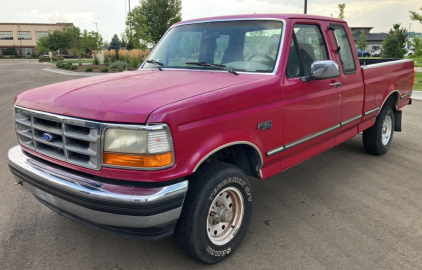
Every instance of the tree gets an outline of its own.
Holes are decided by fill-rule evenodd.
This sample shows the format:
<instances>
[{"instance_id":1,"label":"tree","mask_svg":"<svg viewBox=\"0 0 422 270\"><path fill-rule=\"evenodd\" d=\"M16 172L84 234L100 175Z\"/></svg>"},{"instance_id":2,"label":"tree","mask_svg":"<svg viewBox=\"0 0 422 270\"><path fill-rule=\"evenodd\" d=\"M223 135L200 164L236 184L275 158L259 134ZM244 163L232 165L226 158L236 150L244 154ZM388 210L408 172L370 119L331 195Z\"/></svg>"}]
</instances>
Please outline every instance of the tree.
<instances>
[{"instance_id":1,"label":"tree","mask_svg":"<svg viewBox=\"0 0 422 270\"><path fill-rule=\"evenodd\" d=\"M363 31L362 31L360 36L359 37L358 41L357 39L357 43L358 47L362 50L365 50L367 46L367 36L365 32Z\"/></svg>"},{"instance_id":2,"label":"tree","mask_svg":"<svg viewBox=\"0 0 422 270\"><path fill-rule=\"evenodd\" d=\"M58 52L62 54L66 52L67 54L67 50L71 48L74 42L73 37L73 31L72 27L63 26L60 30L49 31L48 35L41 38L37 41L37 47L38 51L42 51L46 49L50 51L54 51Z\"/></svg>"},{"instance_id":3,"label":"tree","mask_svg":"<svg viewBox=\"0 0 422 270\"><path fill-rule=\"evenodd\" d=\"M120 39L121 43L120 44L121 47L127 47L127 41L128 43L127 38L127 37L125 33L126 32L122 32L120 35L121 38Z\"/></svg>"},{"instance_id":4,"label":"tree","mask_svg":"<svg viewBox=\"0 0 422 270\"><path fill-rule=\"evenodd\" d=\"M43 36L41 37L40 37L36 44L37 44L36 47L37 51L41 54L46 54L51 50L48 47L48 36Z\"/></svg>"},{"instance_id":5,"label":"tree","mask_svg":"<svg viewBox=\"0 0 422 270\"><path fill-rule=\"evenodd\" d=\"M390 31L386 39L383 41L381 50L383 59L384 58L403 58L407 51L405 48L406 43L408 39L408 33L406 29L404 28L400 28L401 24L394 24L392 29L390 29Z\"/></svg>"},{"instance_id":6,"label":"tree","mask_svg":"<svg viewBox=\"0 0 422 270\"><path fill-rule=\"evenodd\" d=\"M415 54L418 55L422 55L422 40L418 37L414 37L410 44L415 50Z\"/></svg>"},{"instance_id":7,"label":"tree","mask_svg":"<svg viewBox=\"0 0 422 270\"><path fill-rule=\"evenodd\" d=\"M116 33L113 37L111 42L108 48L108 50L110 50L114 49L116 52L116 58L119 59L118 53L120 48L120 41Z\"/></svg>"},{"instance_id":8,"label":"tree","mask_svg":"<svg viewBox=\"0 0 422 270\"><path fill-rule=\"evenodd\" d=\"M82 46L89 50L90 51L94 54L94 59L96 56L96 55L101 48L103 43L103 39L101 35L98 34L100 33L93 31L89 32L86 30L85 29L82 35L81 42Z\"/></svg>"},{"instance_id":9,"label":"tree","mask_svg":"<svg viewBox=\"0 0 422 270\"><path fill-rule=\"evenodd\" d=\"M341 3L343 4L338 4L339 13L338 18L340 19L344 19L345 17L344 13L346 5L345 3Z\"/></svg>"},{"instance_id":10,"label":"tree","mask_svg":"<svg viewBox=\"0 0 422 270\"><path fill-rule=\"evenodd\" d=\"M170 26L182 20L181 10L182 8L182 0L139 0L140 6L135 7L128 15L126 25L131 26L134 33L133 36L135 41L138 40L142 40L143 45L150 43L154 45L158 43L158 42Z\"/></svg>"},{"instance_id":11,"label":"tree","mask_svg":"<svg viewBox=\"0 0 422 270\"><path fill-rule=\"evenodd\" d=\"M77 55L79 60L81 60L83 47L82 44L82 38L80 29L77 27L72 27L70 30L70 35L72 35L73 41L72 46L72 50L75 55Z\"/></svg>"},{"instance_id":12,"label":"tree","mask_svg":"<svg viewBox=\"0 0 422 270\"><path fill-rule=\"evenodd\" d=\"M411 15L410 16L411 20L416 20L420 22L421 24L422 22L422 15L421 15L414 11L409 11ZM422 10L422 7L419 9Z\"/></svg>"}]
</instances>

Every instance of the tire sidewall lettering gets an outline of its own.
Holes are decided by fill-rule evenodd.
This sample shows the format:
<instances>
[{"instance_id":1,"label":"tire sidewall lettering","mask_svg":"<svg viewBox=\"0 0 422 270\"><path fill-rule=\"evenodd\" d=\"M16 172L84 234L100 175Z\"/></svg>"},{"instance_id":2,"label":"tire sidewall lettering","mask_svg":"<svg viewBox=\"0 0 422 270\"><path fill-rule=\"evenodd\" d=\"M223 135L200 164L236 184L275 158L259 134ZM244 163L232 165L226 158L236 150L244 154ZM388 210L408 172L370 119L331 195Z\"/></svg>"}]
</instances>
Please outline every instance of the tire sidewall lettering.
<instances>
[{"instance_id":1,"label":"tire sidewall lettering","mask_svg":"<svg viewBox=\"0 0 422 270\"><path fill-rule=\"evenodd\" d=\"M244 190L246 194L246 199L248 202L252 202L252 195L250 189L247 185L245 181L238 177L231 177L222 181L217 186L212 192L209 197L210 202L211 200L212 202L215 197L217 193L218 194L222 188L229 184L237 184L241 186Z\"/></svg>"},{"instance_id":2,"label":"tire sidewall lettering","mask_svg":"<svg viewBox=\"0 0 422 270\"><path fill-rule=\"evenodd\" d=\"M219 251L214 250L214 249L209 246L206 248L206 252L213 256L219 257L221 256L225 256L231 253L231 249L230 247L226 249Z\"/></svg>"}]
</instances>

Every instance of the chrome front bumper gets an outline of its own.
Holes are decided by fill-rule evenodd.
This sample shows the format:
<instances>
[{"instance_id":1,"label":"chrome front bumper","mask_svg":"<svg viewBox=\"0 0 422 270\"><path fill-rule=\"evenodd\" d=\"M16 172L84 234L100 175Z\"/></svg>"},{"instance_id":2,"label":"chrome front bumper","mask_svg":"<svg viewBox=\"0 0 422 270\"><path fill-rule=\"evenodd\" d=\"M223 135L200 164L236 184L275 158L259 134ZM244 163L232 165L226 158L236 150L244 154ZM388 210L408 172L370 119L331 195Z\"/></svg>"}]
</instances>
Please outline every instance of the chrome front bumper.
<instances>
[{"instance_id":1,"label":"chrome front bumper","mask_svg":"<svg viewBox=\"0 0 422 270\"><path fill-rule=\"evenodd\" d=\"M89 226L117 234L140 238L160 238L172 234L176 222L180 215L189 181L185 180L171 185L160 187L144 187L127 185L129 181L111 181L112 184L99 180L57 167L25 153L20 146L16 146L8 151L8 163L17 183L21 184L43 203L53 210L62 215Z\"/></svg>"}]
</instances>

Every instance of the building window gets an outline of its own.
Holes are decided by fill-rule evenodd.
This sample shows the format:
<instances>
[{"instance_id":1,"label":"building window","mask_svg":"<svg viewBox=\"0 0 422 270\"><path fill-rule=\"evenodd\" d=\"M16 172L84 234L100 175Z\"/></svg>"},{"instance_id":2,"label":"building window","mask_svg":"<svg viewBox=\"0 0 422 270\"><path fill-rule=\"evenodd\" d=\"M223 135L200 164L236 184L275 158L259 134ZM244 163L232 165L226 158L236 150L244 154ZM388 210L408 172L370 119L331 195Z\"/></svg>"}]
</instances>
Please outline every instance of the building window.
<instances>
[{"instance_id":1,"label":"building window","mask_svg":"<svg viewBox=\"0 0 422 270\"><path fill-rule=\"evenodd\" d=\"M36 32L36 40L39 40L41 37L49 35L48 34L48 32Z\"/></svg>"},{"instance_id":2,"label":"building window","mask_svg":"<svg viewBox=\"0 0 422 270\"><path fill-rule=\"evenodd\" d=\"M16 33L18 33L18 39L21 40L32 40L32 36L30 31L21 31Z\"/></svg>"},{"instance_id":3,"label":"building window","mask_svg":"<svg viewBox=\"0 0 422 270\"><path fill-rule=\"evenodd\" d=\"M1 31L0 34L0 40L13 40L13 32L11 31Z\"/></svg>"},{"instance_id":4,"label":"building window","mask_svg":"<svg viewBox=\"0 0 422 270\"><path fill-rule=\"evenodd\" d=\"M18 49L20 50L20 55L31 55L33 51L33 48L22 48Z\"/></svg>"}]
</instances>

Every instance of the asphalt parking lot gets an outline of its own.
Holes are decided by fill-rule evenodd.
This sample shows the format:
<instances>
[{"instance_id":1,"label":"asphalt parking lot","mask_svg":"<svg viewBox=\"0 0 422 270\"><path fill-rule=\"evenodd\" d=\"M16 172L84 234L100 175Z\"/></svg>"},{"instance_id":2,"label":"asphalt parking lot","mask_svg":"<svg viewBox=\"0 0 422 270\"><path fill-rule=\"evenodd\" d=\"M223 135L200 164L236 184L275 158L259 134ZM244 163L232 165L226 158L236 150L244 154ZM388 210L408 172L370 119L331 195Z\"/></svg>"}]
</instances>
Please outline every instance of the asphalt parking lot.
<instances>
[{"instance_id":1,"label":"asphalt parking lot","mask_svg":"<svg viewBox=\"0 0 422 270\"><path fill-rule=\"evenodd\" d=\"M394 134L393 144L388 153L382 157L370 156L364 152L360 135L271 179L264 180L252 179L254 195L254 210L249 230L240 248L229 258L218 265L204 266L191 261L179 252L171 237L156 241L146 241L121 238L91 229L60 216L45 207L19 186L15 186L7 165L7 150L17 144L12 125L12 106L14 97L20 92L35 87L79 78L43 71L46 65L28 61L0 60L0 165L0 269L230 269L422 269L422 101L413 101L413 105L405 107L403 114L403 132Z\"/></svg>"}]
</instances>

